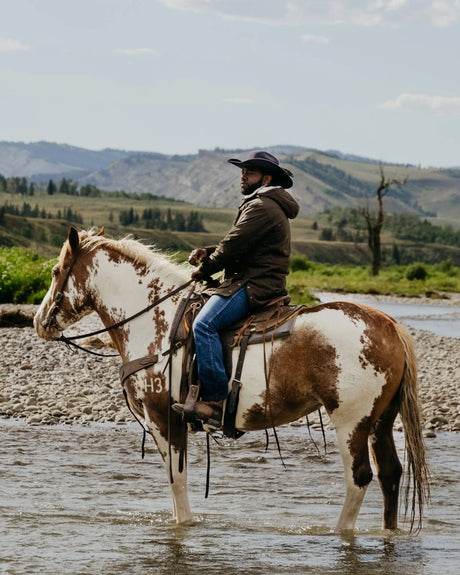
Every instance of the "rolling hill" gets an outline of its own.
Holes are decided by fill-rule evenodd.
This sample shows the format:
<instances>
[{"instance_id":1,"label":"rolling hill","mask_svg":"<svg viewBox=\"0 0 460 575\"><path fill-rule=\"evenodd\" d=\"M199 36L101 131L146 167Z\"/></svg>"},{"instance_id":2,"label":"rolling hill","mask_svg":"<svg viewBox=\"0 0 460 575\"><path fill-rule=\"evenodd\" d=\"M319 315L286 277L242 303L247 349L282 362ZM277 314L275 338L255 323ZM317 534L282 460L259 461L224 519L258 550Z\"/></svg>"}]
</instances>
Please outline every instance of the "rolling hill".
<instances>
[{"instance_id":1,"label":"rolling hill","mask_svg":"<svg viewBox=\"0 0 460 575\"><path fill-rule=\"evenodd\" d=\"M101 151L93 151L66 145L41 142L33 144L0 142L0 173L6 176L23 176L34 181L45 181L50 178L57 181L63 177L72 178L81 185L89 183L105 190L123 190L130 193L148 193L186 201L201 206L234 208L239 202L239 170L226 162L229 157L245 158L251 150L200 150L198 154L188 156L105 149ZM318 214L337 205L348 206L361 205L372 198L380 176L379 171L381 163L372 159L346 155L335 151L326 152L291 146L275 146L267 149L278 156L282 164L293 171L295 184L293 193L305 214ZM385 199L385 209L389 212L407 212L437 220L439 224L460 222L460 168L445 169L421 168L410 165L385 164L381 165L386 176L409 180L404 188L393 188Z\"/></svg>"}]
</instances>

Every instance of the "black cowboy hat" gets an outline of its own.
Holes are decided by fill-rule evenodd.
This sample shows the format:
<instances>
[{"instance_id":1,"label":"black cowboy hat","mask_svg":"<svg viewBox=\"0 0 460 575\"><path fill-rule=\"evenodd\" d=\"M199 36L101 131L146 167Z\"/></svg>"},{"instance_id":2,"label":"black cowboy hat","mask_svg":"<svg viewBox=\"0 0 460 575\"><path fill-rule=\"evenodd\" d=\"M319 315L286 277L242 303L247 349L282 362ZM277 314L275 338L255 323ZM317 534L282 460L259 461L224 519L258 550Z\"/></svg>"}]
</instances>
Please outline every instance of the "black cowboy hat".
<instances>
[{"instance_id":1,"label":"black cowboy hat","mask_svg":"<svg viewBox=\"0 0 460 575\"><path fill-rule=\"evenodd\" d=\"M229 159L228 162L240 168L255 167L260 168L263 172L273 176L276 183L286 189L292 187L293 183L293 176L290 171L281 167L277 158L271 154L265 151L257 151L250 154L249 158L247 160L243 161L236 159Z\"/></svg>"}]
</instances>

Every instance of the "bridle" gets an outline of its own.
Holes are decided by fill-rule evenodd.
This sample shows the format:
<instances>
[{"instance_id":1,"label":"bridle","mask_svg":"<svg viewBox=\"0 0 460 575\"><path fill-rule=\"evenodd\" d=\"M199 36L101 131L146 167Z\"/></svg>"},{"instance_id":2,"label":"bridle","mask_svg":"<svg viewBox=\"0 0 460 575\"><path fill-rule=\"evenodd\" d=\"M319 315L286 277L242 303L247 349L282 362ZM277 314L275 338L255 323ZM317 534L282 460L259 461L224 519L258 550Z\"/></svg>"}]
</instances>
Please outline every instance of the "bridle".
<instances>
[{"instance_id":1,"label":"bridle","mask_svg":"<svg viewBox=\"0 0 460 575\"><path fill-rule=\"evenodd\" d=\"M59 341L63 342L69 346L73 346L77 348L92 354L105 357L111 357L118 356L118 354L103 354L89 350L75 343L76 340L90 337L114 330L124 325L149 311L155 307L189 286L195 280L191 279L190 280L171 290L161 297L155 300L147 306L134 314L107 327L87 333L70 337L66 336L62 333L59 337L53 338L53 341ZM73 257L59 291L55 293L52 306L46 318L41 324L44 329L51 327L57 327L56 317L60 310L64 296L64 292L75 264L81 251L78 246L74 252Z\"/></svg>"},{"instance_id":2,"label":"bridle","mask_svg":"<svg viewBox=\"0 0 460 575\"><path fill-rule=\"evenodd\" d=\"M64 295L64 291L66 287L68 282L74 266L80 254L80 248L79 246L75 248L73 253L73 257L68 269L60 290L56 292L53 298L53 303L47 316L45 320L41 324L44 329L47 329L51 327L57 327L56 317L60 310L60 309Z\"/></svg>"},{"instance_id":3,"label":"bridle","mask_svg":"<svg viewBox=\"0 0 460 575\"><path fill-rule=\"evenodd\" d=\"M52 340L64 342L68 347L72 346L97 356L108 357L118 356L118 354L101 354L78 345L75 340L89 337L113 330L131 321L147 312L186 288L196 280L190 279L157 299L147 306L134 314L105 328L76 336L68 337L63 334ZM52 306L46 318L42 323L42 328L57 327L57 318L64 296L64 292L75 264L81 251L79 245L74 248L73 257L60 289L54 296ZM127 364L121 367L122 385L127 377L136 371L150 367L158 362L158 355L154 354L127 363L136 363L135 369L124 370ZM171 354L182 346L184 342L178 342L165 351L161 355L168 358L163 371L169 367L169 378L168 399L170 405L172 401L172 369ZM168 447L171 483L173 483L171 443L171 410L168 409L168 420L167 424L168 434ZM125 397L127 402L128 408L141 425L144 431L142 447L143 455L146 432L145 427L130 407L126 391L123 387ZM189 292L186 301L190 298L195 288L194 285Z\"/></svg>"}]
</instances>

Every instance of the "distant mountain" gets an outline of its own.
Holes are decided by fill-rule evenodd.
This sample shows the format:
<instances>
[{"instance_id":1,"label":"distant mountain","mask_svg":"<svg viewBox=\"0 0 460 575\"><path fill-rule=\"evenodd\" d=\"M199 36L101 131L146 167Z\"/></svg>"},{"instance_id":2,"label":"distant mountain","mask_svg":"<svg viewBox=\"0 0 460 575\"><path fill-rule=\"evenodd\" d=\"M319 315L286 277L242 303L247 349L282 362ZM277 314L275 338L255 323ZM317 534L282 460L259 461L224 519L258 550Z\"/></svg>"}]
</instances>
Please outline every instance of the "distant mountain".
<instances>
[{"instance_id":1,"label":"distant mountain","mask_svg":"<svg viewBox=\"0 0 460 575\"><path fill-rule=\"evenodd\" d=\"M245 158L250 151L201 150L196 156L165 156L135 155L120 160L103 169L82 178L81 183L91 183L102 189L121 190L137 193L147 192L183 200L199 205L218 207L235 207L240 201L239 181L240 171L226 162L229 157ZM373 196L380 177L380 162L368 160L352 161L329 154L313 150L296 151L285 153L276 152L282 163L293 172L295 185L292 192L299 202L304 213L318 213L338 205L358 206ZM431 170L408 166L383 164L384 173L389 177L408 178L408 183L401 189L393 188L385 199L385 209L390 212L408 212L431 217L440 216L450 220L460 221L460 170Z\"/></svg>"},{"instance_id":2,"label":"distant mountain","mask_svg":"<svg viewBox=\"0 0 460 575\"><path fill-rule=\"evenodd\" d=\"M102 169L116 161L129 156L134 152L106 149L99 151L94 151L65 144L60 144L45 142L28 143L18 142L0 142L0 173L6 177L19 176L30 178L39 178L45 176L60 176L64 174L74 174L75 180L81 175Z\"/></svg>"},{"instance_id":3,"label":"distant mountain","mask_svg":"<svg viewBox=\"0 0 460 575\"><path fill-rule=\"evenodd\" d=\"M245 158L252 150L234 149L201 150L196 155L175 155L106 149L99 152L66 145L41 142L32 144L0 142L0 173L6 176L24 176L36 181L44 181L52 177L57 182L63 177L72 178L80 184L91 183L104 190L123 190L130 193L149 193L187 201L198 205L218 207L236 207L240 201L239 180L241 171L226 162L231 157ZM395 165L332 150L324 152L295 146L281 145L265 148L280 158L282 164L293 172L295 184L293 194L299 202L304 213L318 213L337 205L357 206L372 198L379 180L381 166L387 176L409 179L403 189L393 188L385 199L385 209L390 212L409 212L424 216L439 217L445 221L460 221L460 169L423 169L409 165Z\"/></svg>"}]
</instances>

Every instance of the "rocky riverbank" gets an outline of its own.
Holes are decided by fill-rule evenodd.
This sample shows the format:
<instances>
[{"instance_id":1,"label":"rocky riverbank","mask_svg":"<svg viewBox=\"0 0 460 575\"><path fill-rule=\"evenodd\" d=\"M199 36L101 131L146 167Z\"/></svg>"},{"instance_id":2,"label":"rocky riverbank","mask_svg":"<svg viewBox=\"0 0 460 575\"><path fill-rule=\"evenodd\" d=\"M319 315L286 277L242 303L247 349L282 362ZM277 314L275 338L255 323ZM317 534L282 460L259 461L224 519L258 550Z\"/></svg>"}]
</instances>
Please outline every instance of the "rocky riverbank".
<instances>
[{"instance_id":1,"label":"rocky riverbank","mask_svg":"<svg viewBox=\"0 0 460 575\"><path fill-rule=\"evenodd\" d=\"M125 404L118 377L119 358L101 358L81 352L73 352L63 344L41 340L32 327L13 327L19 325L28 325L37 306L1 305L0 313L0 418L24 418L30 424L61 424L103 422L124 423L134 421ZM460 379L460 339L441 337L426 331L407 328L414 340L419 365L420 396L423 409L424 426L427 432L438 430L460 431L460 412L458 394L458 383ZM82 333L103 327L97 316L91 315L65 333ZM104 353L114 352L106 346L108 339L105 335L91 344ZM316 428L318 421L314 414L310 420Z\"/></svg>"}]
</instances>

